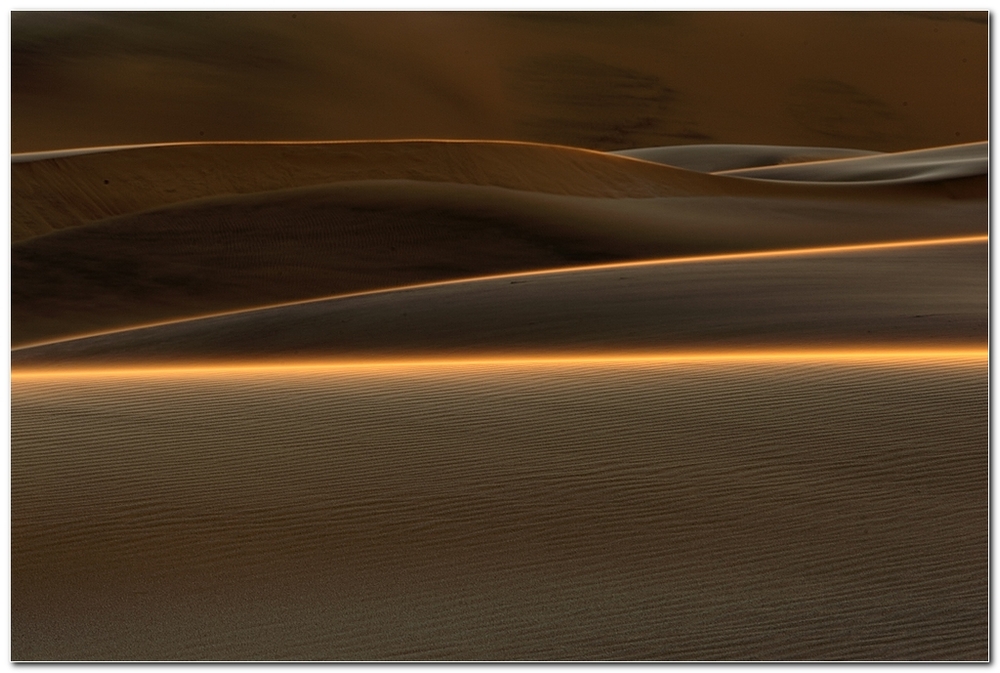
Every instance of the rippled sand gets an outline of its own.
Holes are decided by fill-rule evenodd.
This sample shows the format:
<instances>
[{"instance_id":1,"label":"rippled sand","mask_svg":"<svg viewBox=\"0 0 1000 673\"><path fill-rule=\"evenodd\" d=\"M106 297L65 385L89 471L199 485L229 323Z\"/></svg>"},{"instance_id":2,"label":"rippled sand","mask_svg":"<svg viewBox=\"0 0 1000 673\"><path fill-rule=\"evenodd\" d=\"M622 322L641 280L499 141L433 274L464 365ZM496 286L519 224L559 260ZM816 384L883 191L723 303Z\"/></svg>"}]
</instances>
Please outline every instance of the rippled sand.
<instances>
[{"instance_id":1,"label":"rippled sand","mask_svg":"<svg viewBox=\"0 0 1000 673\"><path fill-rule=\"evenodd\" d=\"M12 657L23 659L979 659L987 657L988 577L987 367L976 357L948 362L708 363L430 367L209 375L13 379L12 421Z\"/></svg>"},{"instance_id":2,"label":"rippled sand","mask_svg":"<svg viewBox=\"0 0 1000 673\"><path fill-rule=\"evenodd\" d=\"M988 13L488 13L13 13L11 21L11 366L11 654L13 660L985 660L989 658L988 509Z\"/></svg>"}]
</instances>

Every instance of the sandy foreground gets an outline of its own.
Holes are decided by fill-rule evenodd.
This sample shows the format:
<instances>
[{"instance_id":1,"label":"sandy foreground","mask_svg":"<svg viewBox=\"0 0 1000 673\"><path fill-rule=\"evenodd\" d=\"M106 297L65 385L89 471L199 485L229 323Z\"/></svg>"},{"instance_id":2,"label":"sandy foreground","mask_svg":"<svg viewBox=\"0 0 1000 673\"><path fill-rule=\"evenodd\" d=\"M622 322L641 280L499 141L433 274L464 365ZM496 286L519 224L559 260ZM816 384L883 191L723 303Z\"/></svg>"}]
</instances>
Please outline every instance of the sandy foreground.
<instances>
[{"instance_id":1,"label":"sandy foreground","mask_svg":"<svg viewBox=\"0 0 1000 673\"><path fill-rule=\"evenodd\" d=\"M70 379L14 376L12 392L12 658L22 660L153 659L581 659L752 660L797 659L982 660L988 656L987 362L980 357L792 362L450 366L275 373L132 374Z\"/></svg>"}]
</instances>

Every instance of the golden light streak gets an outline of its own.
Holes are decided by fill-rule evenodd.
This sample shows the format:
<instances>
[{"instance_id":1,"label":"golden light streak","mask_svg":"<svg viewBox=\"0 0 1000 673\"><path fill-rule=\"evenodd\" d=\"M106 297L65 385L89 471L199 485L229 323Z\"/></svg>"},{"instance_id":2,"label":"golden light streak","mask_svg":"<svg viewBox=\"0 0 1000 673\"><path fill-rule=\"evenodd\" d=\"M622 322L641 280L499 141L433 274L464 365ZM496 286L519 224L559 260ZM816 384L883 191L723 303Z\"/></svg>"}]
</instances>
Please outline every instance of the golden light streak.
<instances>
[{"instance_id":1,"label":"golden light streak","mask_svg":"<svg viewBox=\"0 0 1000 673\"><path fill-rule=\"evenodd\" d=\"M562 267L488 275L422 283L369 290L247 308L137 325L126 328L89 333L68 338L33 343L17 347L13 351L101 336L192 321L248 313L255 311L309 304L318 302L361 297L390 293L489 281L526 278L567 273L674 265L831 254L945 245L988 243L988 235L968 236L813 247L675 257Z\"/></svg>"},{"instance_id":2,"label":"golden light streak","mask_svg":"<svg viewBox=\"0 0 1000 673\"><path fill-rule=\"evenodd\" d=\"M235 362L165 365L43 368L15 368L10 372L13 380L75 378L220 376L246 374L290 374L329 371L392 371L416 369L455 369L484 367L513 369L531 367L570 367L690 364L782 364L809 363L954 365L959 364L986 364L990 355L987 347L975 348L922 348L751 350L669 352L623 354L619 353L566 355L551 354L450 357L432 357L365 359L342 359Z\"/></svg>"}]
</instances>

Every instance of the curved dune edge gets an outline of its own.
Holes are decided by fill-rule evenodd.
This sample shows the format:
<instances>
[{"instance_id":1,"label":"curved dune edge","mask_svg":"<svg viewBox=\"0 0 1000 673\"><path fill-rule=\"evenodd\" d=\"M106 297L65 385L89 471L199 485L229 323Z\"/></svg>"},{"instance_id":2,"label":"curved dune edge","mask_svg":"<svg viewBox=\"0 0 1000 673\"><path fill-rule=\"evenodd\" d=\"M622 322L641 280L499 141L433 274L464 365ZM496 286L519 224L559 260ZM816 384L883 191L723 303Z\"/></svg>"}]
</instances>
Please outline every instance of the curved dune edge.
<instances>
[{"instance_id":1,"label":"curved dune edge","mask_svg":"<svg viewBox=\"0 0 1000 673\"><path fill-rule=\"evenodd\" d=\"M709 197L616 199L547 194L487 186L407 180L366 180L243 195L208 197L90 223L15 243L11 248L12 345L17 346L141 324L425 282L605 262L986 234L988 220L985 202L908 199Z\"/></svg>"},{"instance_id":2,"label":"curved dune edge","mask_svg":"<svg viewBox=\"0 0 1000 673\"><path fill-rule=\"evenodd\" d=\"M870 150L827 147L746 144L723 144L719 143L648 147L613 151L608 153L654 162L694 171L709 173L766 166L881 154Z\"/></svg>"},{"instance_id":3,"label":"curved dune edge","mask_svg":"<svg viewBox=\"0 0 1000 673\"><path fill-rule=\"evenodd\" d=\"M967 236L845 245L689 256L570 266L436 281L317 297L296 301L254 306L249 308L218 312L174 320L159 321L131 326L127 328L92 332L69 337L26 344L10 349L14 353L35 348L112 335L221 317L251 314L257 312L339 300L372 296L432 288L471 284L502 280L518 280L558 274L570 274L603 270L624 270L655 266L676 265L819 255L856 252L970 244L988 242L988 235Z\"/></svg>"},{"instance_id":4,"label":"curved dune edge","mask_svg":"<svg viewBox=\"0 0 1000 673\"><path fill-rule=\"evenodd\" d=\"M374 359L422 357L471 357L481 353L509 356L557 351L574 356L613 349L627 355L654 351L808 349L835 346L839 348L978 348L987 341L986 242L978 240L963 244L890 246L812 254L743 255L685 264L675 261L594 267L577 270L522 274L365 293L173 322L16 349L10 354L13 366L64 366L68 363L105 365L262 359Z\"/></svg>"},{"instance_id":5,"label":"curved dune edge","mask_svg":"<svg viewBox=\"0 0 1000 673\"><path fill-rule=\"evenodd\" d=\"M829 185L777 183L698 173L647 161L580 148L509 141L468 141L421 140L413 141L342 141L298 143L271 142L171 144L107 150L13 163L11 167L12 242L77 225L175 203L224 194L246 194L347 181L401 179L493 186L526 191L607 198L645 198L659 196L842 196L853 192L832 193ZM952 196L949 192L907 190L913 185L893 184L878 186L867 185L859 194L868 197ZM857 185L839 185L839 189L862 189Z\"/></svg>"},{"instance_id":6,"label":"curved dune edge","mask_svg":"<svg viewBox=\"0 0 1000 673\"><path fill-rule=\"evenodd\" d=\"M987 175L989 168L989 151L988 142L979 142L945 147L824 160L791 164L719 171L713 174L766 180L823 183L833 182L879 184L905 184L936 181Z\"/></svg>"},{"instance_id":7,"label":"curved dune edge","mask_svg":"<svg viewBox=\"0 0 1000 673\"><path fill-rule=\"evenodd\" d=\"M831 348L791 350L735 350L679 351L623 354L618 352L567 355L561 354L485 355L453 358L428 357L351 360L347 359L254 361L244 362L175 364L163 366L73 367L33 369L29 367L11 369L11 376L20 379L115 377L170 377L273 374L290 374L319 371L431 369L569 367L619 367L635 365L685 363L718 364L753 364L826 362L893 365L897 364L936 366L980 365L990 357L988 347L974 348L958 345L951 348L894 347L890 348Z\"/></svg>"},{"instance_id":8,"label":"curved dune edge","mask_svg":"<svg viewBox=\"0 0 1000 673\"><path fill-rule=\"evenodd\" d=\"M587 149L509 141L410 141L251 142L163 144L96 151L12 164L12 239L17 240L84 223L190 200L226 194L248 194L346 181L400 179L495 186L535 192L602 197L642 197L699 193L725 193L735 187L709 176Z\"/></svg>"}]
</instances>

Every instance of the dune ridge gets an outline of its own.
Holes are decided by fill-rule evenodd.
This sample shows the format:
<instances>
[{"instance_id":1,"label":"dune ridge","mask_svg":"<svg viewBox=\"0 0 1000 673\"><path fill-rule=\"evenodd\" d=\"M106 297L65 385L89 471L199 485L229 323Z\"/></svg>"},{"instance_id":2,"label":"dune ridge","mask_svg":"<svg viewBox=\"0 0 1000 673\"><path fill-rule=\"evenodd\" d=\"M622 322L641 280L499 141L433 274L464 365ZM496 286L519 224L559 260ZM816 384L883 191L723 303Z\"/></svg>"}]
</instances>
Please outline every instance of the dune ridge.
<instances>
[{"instance_id":1,"label":"dune ridge","mask_svg":"<svg viewBox=\"0 0 1000 673\"><path fill-rule=\"evenodd\" d=\"M16 241L92 221L213 195L250 193L365 179L408 179L481 185L576 196L643 198L658 196L703 195L830 195L816 185L764 183L702 174L629 157L563 146L507 141L350 141L327 143L276 143L258 142L178 144L147 146L15 163L11 165L12 197L12 241ZM870 185L863 196L912 194L904 184L882 185L882 191Z\"/></svg>"},{"instance_id":2,"label":"dune ridge","mask_svg":"<svg viewBox=\"0 0 1000 673\"><path fill-rule=\"evenodd\" d=\"M179 318L136 325L134 315L131 323L126 327L89 333L30 343L13 343L12 351L76 339L115 334L131 330L170 325L191 320L227 316L265 309L286 308L302 304L339 299L345 299L393 292L414 290L459 284L508 279L520 280L538 276L586 271L619 270L675 264L762 259L791 256L804 256L899 249L930 246L959 245L988 242L988 236L975 235L949 238L937 238L842 245L726 253L624 261L537 269L459 278L385 287L269 304L257 303L252 307Z\"/></svg>"},{"instance_id":3,"label":"dune ridge","mask_svg":"<svg viewBox=\"0 0 1000 673\"><path fill-rule=\"evenodd\" d=\"M487 185L560 194L643 197L720 190L717 180L667 167L583 149L510 141L360 141L321 143L202 143L143 147L19 163L12 166L12 210L14 240L65 227L171 203L220 194L249 193L363 179L407 179Z\"/></svg>"},{"instance_id":4,"label":"dune ridge","mask_svg":"<svg viewBox=\"0 0 1000 673\"><path fill-rule=\"evenodd\" d=\"M79 192L100 175L73 163L95 156L45 160L16 166L45 166L30 198L15 194L14 205L34 210L47 226L74 221L75 226L16 241L12 248L12 343L17 346L109 329L277 303L424 282L603 261L973 234L987 230L985 175L883 187L834 182L822 185L715 177L595 152L525 143L477 143L461 143L200 144L111 152L125 159L134 152L182 152L182 163L132 166L136 175L152 184L145 192L134 184L92 185L109 193L97 199ZM595 192L608 170L631 185L666 185L673 196L613 197ZM124 210L165 199L182 201L85 223L71 216L72 209ZM219 151L249 152L259 162L270 156L278 163L233 167L233 155L203 161L189 154ZM237 191L267 187L268 191L188 199L183 189ZM329 179L336 173L338 183L270 190L277 185ZM214 165L223 172L200 182L184 182L190 170L202 175ZM421 179L354 179L382 171ZM541 169L547 172L539 192L530 187ZM585 188L551 192L582 179ZM381 148L370 161L362 157L374 146ZM391 157L406 155L402 166L392 166ZM521 179L517 188L470 182L511 184ZM14 213L15 240L21 221Z\"/></svg>"},{"instance_id":5,"label":"dune ridge","mask_svg":"<svg viewBox=\"0 0 1000 673\"><path fill-rule=\"evenodd\" d=\"M988 174L989 150L987 141L945 147L805 162L775 166L766 166L719 171L714 174L771 180L817 182L858 182L884 184L897 184L943 180Z\"/></svg>"},{"instance_id":6,"label":"dune ridge","mask_svg":"<svg viewBox=\"0 0 1000 673\"><path fill-rule=\"evenodd\" d=\"M445 359L433 356L416 359L338 359L270 361L264 360L234 361L212 364L187 364L180 362L164 365L115 366L100 368L70 365L60 368L45 367L39 368L21 367L11 370L11 377L24 380L149 378L250 376L287 374L298 375L322 372L440 370L463 370L472 369L502 371L529 366L550 369L608 368L635 365L681 364L783 365L804 363L819 364L901 365L923 367L980 366L988 357L988 348L914 348L910 347L870 348L862 349L837 349L823 348L788 350L730 350L690 351L678 350L632 354L616 352L575 355L542 353L511 356L473 356Z\"/></svg>"},{"instance_id":7,"label":"dune ridge","mask_svg":"<svg viewBox=\"0 0 1000 673\"><path fill-rule=\"evenodd\" d=\"M880 154L876 151L833 147L815 147L739 144L696 144L638 148L613 151L612 154L622 155L695 171L709 173L766 166L770 165Z\"/></svg>"},{"instance_id":8,"label":"dune ridge","mask_svg":"<svg viewBox=\"0 0 1000 673\"><path fill-rule=\"evenodd\" d=\"M942 244L892 245L794 255L778 254L632 264L508 276L422 286L245 311L73 339L11 351L12 366L142 361L343 356L412 353L460 353L552 350L583 352L604 347L630 351L668 348L794 346L807 344L980 345L986 341L988 309L986 287L988 244L980 238Z\"/></svg>"}]
</instances>

